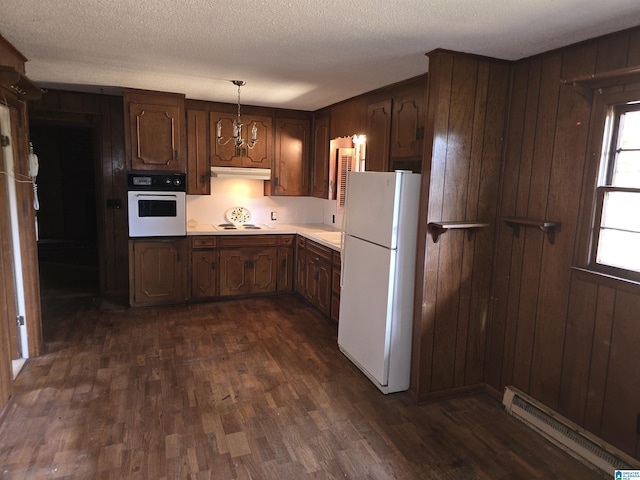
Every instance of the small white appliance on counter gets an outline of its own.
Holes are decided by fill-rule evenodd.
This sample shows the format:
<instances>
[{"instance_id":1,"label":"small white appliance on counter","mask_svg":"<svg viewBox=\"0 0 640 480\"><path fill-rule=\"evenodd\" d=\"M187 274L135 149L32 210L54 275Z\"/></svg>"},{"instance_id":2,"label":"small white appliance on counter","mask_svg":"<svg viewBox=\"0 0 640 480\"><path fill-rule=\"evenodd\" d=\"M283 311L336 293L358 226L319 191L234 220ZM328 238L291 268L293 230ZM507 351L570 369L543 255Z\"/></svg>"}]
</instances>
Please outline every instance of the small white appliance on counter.
<instances>
[{"instance_id":1,"label":"small white appliance on counter","mask_svg":"<svg viewBox=\"0 0 640 480\"><path fill-rule=\"evenodd\" d=\"M186 191L185 174L173 173L128 173L128 215L129 237L186 236Z\"/></svg>"},{"instance_id":2,"label":"small white appliance on counter","mask_svg":"<svg viewBox=\"0 0 640 480\"><path fill-rule=\"evenodd\" d=\"M415 266L420 180L420 175L405 171L390 172L348 172L347 178L342 259L340 310L338 328L338 342L340 350L385 394L407 390L409 386L411 354Z\"/></svg>"}]
</instances>

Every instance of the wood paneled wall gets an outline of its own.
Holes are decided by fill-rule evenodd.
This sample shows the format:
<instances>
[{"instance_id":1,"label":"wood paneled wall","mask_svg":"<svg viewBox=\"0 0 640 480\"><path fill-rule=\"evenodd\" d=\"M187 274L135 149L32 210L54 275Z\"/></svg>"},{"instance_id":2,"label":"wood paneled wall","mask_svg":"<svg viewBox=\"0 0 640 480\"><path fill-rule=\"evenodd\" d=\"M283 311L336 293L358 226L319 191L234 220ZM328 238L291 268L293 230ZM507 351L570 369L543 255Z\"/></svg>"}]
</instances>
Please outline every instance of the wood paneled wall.
<instances>
[{"instance_id":1,"label":"wood paneled wall","mask_svg":"<svg viewBox=\"0 0 640 480\"><path fill-rule=\"evenodd\" d=\"M571 268L580 265L578 251L585 251L578 237L581 208L590 193L582 180L589 163L598 159L588 151L588 143L592 102L568 85L561 85L560 80L593 73L640 65L640 29L632 29L519 61L514 65L499 214L560 221L562 225L553 245L539 229L521 229L519 236L503 222L498 223L485 382L501 391L505 385L514 385L625 452L640 458L637 428L640 409L640 361L640 289L636 286L606 281L592 274L577 272ZM636 84L614 88L638 88Z\"/></svg>"},{"instance_id":2,"label":"wood paneled wall","mask_svg":"<svg viewBox=\"0 0 640 480\"><path fill-rule=\"evenodd\" d=\"M50 90L38 102L30 102L29 113L31 122L35 124L56 125L70 125L94 128L94 137L98 142L99 158L95 168L96 172L97 206L98 243L100 258L100 284L102 293L108 295L126 295L128 291L128 236L127 213L126 168L124 150L124 117L122 97L114 96ZM108 199L119 200L121 204L121 209L106 208Z\"/></svg>"},{"instance_id":3,"label":"wood paneled wall","mask_svg":"<svg viewBox=\"0 0 640 480\"><path fill-rule=\"evenodd\" d=\"M496 212L498 204L498 190L509 84L509 63L443 51L429 53L430 64L427 115L423 161L418 251L411 389L420 401L440 392L471 388L482 384L483 378ZM490 226L472 233L462 230L449 230L435 243L429 233L427 223L443 221L489 222Z\"/></svg>"}]
</instances>

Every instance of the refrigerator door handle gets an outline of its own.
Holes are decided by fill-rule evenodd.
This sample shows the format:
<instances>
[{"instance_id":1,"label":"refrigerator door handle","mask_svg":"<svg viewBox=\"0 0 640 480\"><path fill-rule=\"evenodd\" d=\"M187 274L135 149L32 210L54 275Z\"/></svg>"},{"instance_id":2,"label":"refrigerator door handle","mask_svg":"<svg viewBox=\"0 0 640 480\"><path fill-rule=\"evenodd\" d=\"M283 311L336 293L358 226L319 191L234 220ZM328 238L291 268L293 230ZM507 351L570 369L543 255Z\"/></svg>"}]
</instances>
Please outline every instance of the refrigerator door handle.
<instances>
[{"instance_id":1,"label":"refrigerator door handle","mask_svg":"<svg viewBox=\"0 0 640 480\"><path fill-rule=\"evenodd\" d=\"M340 284L341 290L344 285L344 273L346 262L347 257L345 249L346 237L346 230L348 211L348 195L345 193L344 210L343 209L342 225L340 239L341 262L340 271ZM345 187L345 191L347 191Z\"/></svg>"}]
</instances>

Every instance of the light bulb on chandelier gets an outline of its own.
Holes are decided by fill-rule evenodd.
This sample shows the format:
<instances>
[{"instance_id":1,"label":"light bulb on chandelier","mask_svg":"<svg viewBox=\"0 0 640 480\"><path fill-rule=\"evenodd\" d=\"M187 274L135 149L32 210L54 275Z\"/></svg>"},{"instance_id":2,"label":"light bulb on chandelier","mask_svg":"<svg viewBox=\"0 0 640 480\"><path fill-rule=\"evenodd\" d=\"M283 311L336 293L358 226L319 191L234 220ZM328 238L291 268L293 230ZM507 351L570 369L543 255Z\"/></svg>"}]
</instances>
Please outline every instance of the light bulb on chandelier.
<instances>
[{"instance_id":1,"label":"light bulb on chandelier","mask_svg":"<svg viewBox=\"0 0 640 480\"><path fill-rule=\"evenodd\" d=\"M243 125L241 121L240 104L240 88L247 83L241 80L232 80L231 82L238 87L237 106L237 117L233 123L233 136L225 139L222 136L222 120L218 120L216 127L216 140L218 144L225 145L232 141L237 149L239 149L245 145L248 149L253 149L258 141L257 138L257 124L254 122L251 129L251 139L248 141L242 137L242 129Z\"/></svg>"}]
</instances>

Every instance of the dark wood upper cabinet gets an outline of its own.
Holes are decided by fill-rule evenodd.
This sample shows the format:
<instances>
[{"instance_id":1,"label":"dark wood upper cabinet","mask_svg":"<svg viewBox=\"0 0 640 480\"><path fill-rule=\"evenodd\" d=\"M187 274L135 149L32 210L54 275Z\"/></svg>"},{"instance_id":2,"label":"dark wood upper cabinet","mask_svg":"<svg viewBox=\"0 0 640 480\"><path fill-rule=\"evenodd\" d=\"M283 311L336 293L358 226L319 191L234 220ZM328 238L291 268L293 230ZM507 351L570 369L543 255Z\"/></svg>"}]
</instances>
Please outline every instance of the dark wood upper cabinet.
<instances>
[{"instance_id":1,"label":"dark wood upper cabinet","mask_svg":"<svg viewBox=\"0 0 640 480\"><path fill-rule=\"evenodd\" d=\"M415 88L395 98L393 102L393 112L391 124L391 158L418 157L422 155L424 128L423 114L424 90L420 88Z\"/></svg>"},{"instance_id":2,"label":"dark wood upper cabinet","mask_svg":"<svg viewBox=\"0 0 640 480\"><path fill-rule=\"evenodd\" d=\"M221 134L224 139L228 139L233 134L233 124L237 114L231 113L211 112L209 121L210 139L210 160L212 166L272 168L273 158L273 119L267 116L245 115L241 117L243 125L242 134L244 138L250 139L254 122L257 129L257 137L258 141L252 149L245 146L236 148L232 140L225 145L216 142L216 131L218 122L221 121Z\"/></svg>"},{"instance_id":3,"label":"dark wood upper cabinet","mask_svg":"<svg viewBox=\"0 0 640 480\"><path fill-rule=\"evenodd\" d=\"M130 170L150 170L186 173L186 140L184 100L184 96L179 94L126 90L123 94L125 109L125 138L127 161Z\"/></svg>"},{"instance_id":4,"label":"dark wood upper cabinet","mask_svg":"<svg viewBox=\"0 0 640 480\"><path fill-rule=\"evenodd\" d=\"M276 141L274 170L272 176L271 195L290 196L303 196L309 194L309 182L308 178L309 166L310 134L310 121L305 119L276 118Z\"/></svg>"},{"instance_id":5,"label":"dark wood upper cabinet","mask_svg":"<svg viewBox=\"0 0 640 480\"><path fill-rule=\"evenodd\" d=\"M391 131L392 109L392 99L387 99L375 103L369 104L367 111L367 129L366 171L374 171L385 172L389 170L389 147Z\"/></svg>"},{"instance_id":6,"label":"dark wood upper cabinet","mask_svg":"<svg viewBox=\"0 0 640 480\"><path fill-rule=\"evenodd\" d=\"M325 199L330 199L331 183L335 181L335 171L331 174L330 155L329 151L330 139L329 133L330 123L330 115L323 115L315 117L313 132L313 169L311 191L312 196Z\"/></svg>"},{"instance_id":7,"label":"dark wood upper cabinet","mask_svg":"<svg viewBox=\"0 0 640 480\"><path fill-rule=\"evenodd\" d=\"M208 153L208 144L207 140L208 124L208 119L207 112L196 110L187 110L187 194L210 195L210 167Z\"/></svg>"}]
</instances>

